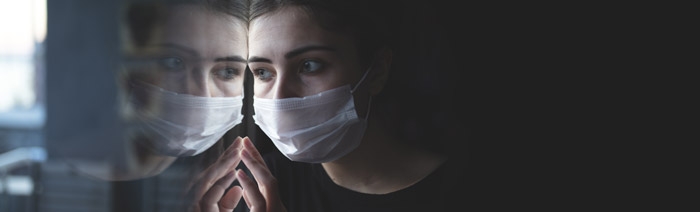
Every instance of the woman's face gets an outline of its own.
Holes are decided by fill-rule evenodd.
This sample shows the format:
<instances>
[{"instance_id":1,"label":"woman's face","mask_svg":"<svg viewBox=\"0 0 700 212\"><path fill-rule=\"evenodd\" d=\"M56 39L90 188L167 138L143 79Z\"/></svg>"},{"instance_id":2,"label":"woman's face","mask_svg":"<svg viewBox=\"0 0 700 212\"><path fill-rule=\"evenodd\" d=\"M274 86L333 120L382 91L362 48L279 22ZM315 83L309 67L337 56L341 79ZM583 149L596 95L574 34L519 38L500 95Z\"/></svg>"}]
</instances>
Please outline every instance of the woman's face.
<instances>
[{"instance_id":1,"label":"woman's face","mask_svg":"<svg viewBox=\"0 0 700 212\"><path fill-rule=\"evenodd\" d=\"M292 7L288 7L252 20L249 33L249 66L254 75L254 93L256 97L261 98L273 99L308 96L345 85L355 86L366 68L360 66L356 48L351 38L344 35L324 30L302 10Z\"/></svg>"},{"instance_id":2,"label":"woman's face","mask_svg":"<svg viewBox=\"0 0 700 212\"><path fill-rule=\"evenodd\" d=\"M162 22L156 22L145 45L135 49L131 53L141 60L148 61L146 66L130 71L129 80L139 80L173 92L208 97L227 97L243 95L243 76L246 64L247 50L245 25L232 17L196 6L179 5L167 7Z\"/></svg>"}]
</instances>

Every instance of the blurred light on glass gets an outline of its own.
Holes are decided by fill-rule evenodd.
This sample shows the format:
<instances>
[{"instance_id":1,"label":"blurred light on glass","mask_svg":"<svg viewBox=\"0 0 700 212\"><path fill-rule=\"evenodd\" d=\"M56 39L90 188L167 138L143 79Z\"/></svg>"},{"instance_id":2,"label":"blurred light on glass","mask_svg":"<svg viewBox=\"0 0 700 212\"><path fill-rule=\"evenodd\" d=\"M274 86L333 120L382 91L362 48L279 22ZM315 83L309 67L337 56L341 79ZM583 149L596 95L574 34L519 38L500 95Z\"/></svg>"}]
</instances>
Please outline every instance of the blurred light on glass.
<instances>
[{"instance_id":1,"label":"blurred light on glass","mask_svg":"<svg viewBox=\"0 0 700 212\"><path fill-rule=\"evenodd\" d=\"M28 196L32 194L34 189L34 184L30 176L15 176L9 175L11 176L2 176L2 179L0 179L0 193L4 193L15 196L21 195L22 196Z\"/></svg>"},{"instance_id":2,"label":"blurred light on glass","mask_svg":"<svg viewBox=\"0 0 700 212\"><path fill-rule=\"evenodd\" d=\"M37 83L41 83L36 81L37 67L37 61L43 62L41 52L41 46L46 36L46 0L0 0L0 113L15 110L28 109L34 107L37 101Z\"/></svg>"}]
</instances>

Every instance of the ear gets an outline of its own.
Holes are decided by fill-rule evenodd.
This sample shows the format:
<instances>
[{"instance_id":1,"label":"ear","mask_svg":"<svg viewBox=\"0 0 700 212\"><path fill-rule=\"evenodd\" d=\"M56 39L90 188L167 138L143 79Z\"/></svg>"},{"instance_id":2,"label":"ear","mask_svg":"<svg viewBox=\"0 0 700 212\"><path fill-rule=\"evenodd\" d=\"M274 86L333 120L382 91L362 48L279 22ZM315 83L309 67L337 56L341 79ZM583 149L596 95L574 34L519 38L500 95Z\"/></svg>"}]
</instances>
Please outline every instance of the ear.
<instances>
[{"instance_id":1,"label":"ear","mask_svg":"<svg viewBox=\"0 0 700 212\"><path fill-rule=\"evenodd\" d=\"M369 80L369 91L372 96L379 94L383 89L388 79L389 74L393 57L393 53L391 49L387 47L382 47L384 48L379 49L375 56L373 66L371 72L371 77Z\"/></svg>"}]
</instances>

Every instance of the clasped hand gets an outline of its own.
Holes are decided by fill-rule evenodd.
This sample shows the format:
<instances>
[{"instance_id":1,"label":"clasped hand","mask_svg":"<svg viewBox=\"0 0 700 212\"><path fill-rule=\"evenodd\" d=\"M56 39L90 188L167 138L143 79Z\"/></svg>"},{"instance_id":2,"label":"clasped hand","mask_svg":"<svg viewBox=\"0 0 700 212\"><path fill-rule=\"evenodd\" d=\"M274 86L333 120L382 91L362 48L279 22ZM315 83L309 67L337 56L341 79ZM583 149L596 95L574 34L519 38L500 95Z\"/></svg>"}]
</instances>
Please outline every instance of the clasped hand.
<instances>
[{"instance_id":1,"label":"clasped hand","mask_svg":"<svg viewBox=\"0 0 700 212\"><path fill-rule=\"evenodd\" d=\"M214 163L197 176L191 185L187 188L189 200L193 202L190 205L189 211L194 212L232 212L242 198L251 212L287 212L279 197L277 181L267 167L261 155L257 150L248 137L243 138L237 137L234 141ZM244 171L236 168L242 160L253 176L253 178L249 177ZM229 188L236 179L241 186L236 185Z\"/></svg>"}]
</instances>

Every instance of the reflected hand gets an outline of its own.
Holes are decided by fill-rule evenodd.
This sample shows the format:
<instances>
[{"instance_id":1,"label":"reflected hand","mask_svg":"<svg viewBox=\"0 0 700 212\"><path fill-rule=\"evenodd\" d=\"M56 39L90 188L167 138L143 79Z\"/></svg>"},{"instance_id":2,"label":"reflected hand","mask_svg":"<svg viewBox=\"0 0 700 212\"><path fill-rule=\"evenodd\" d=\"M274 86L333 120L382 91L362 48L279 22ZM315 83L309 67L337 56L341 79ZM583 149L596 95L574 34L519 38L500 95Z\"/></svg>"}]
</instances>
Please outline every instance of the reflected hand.
<instances>
[{"instance_id":1,"label":"reflected hand","mask_svg":"<svg viewBox=\"0 0 700 212\"><path fill-rule=\"evenodd\" d=\"M237 137L234 141L215 162L196 177L193 184L187 187L188 196L192 202L188 211L195 212L232 212L240 200L243 193L241 187L237 186L233 186L227 192L226 190L233 182L236 178L235 170L236 166L240 163L241 137Z\"/></svg>"},{"instance_id":2,"label":"reflected hand","mask_svg":"<svg viewBox=\"0 0 700 212\"><path fill-rule=\"evenodd\" d=\"M246 166L250 171L255 179L255 181L248 177L244 171L240 170L236 170L236 175L243 189L243 197L247 205L251 212L287 212L279 196L278 184L276 178L272 175L262 157L248 137L244 137L241 142L242 149L240 154L243 161Z\"/></svg>"}]
</instances>

